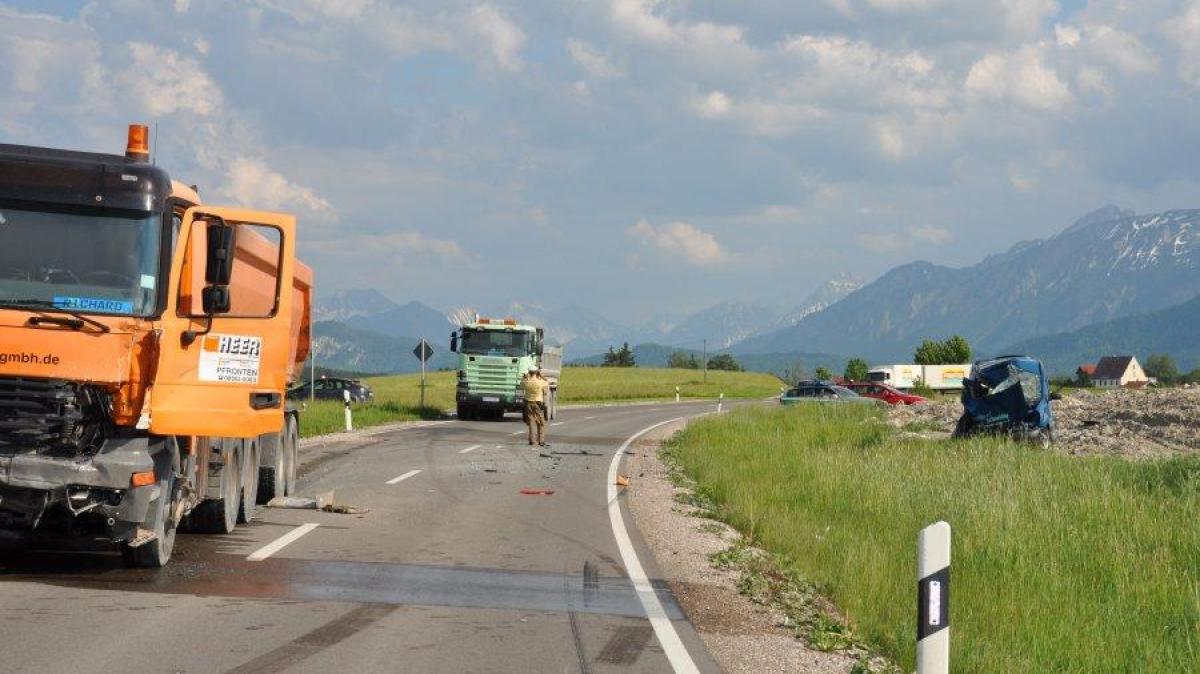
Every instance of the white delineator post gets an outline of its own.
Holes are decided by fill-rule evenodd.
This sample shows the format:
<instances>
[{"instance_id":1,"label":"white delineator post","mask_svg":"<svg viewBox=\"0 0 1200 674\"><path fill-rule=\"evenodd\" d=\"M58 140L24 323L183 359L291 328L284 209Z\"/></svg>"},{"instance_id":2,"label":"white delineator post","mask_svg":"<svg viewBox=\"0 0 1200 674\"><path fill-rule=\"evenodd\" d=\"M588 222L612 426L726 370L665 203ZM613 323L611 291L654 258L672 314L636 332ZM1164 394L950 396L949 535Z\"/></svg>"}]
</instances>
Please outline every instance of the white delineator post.
<instances>
[{"instance_id":1,"label":"white delineator post","mask_svg":"<svg viewBox=\"0 0 1200 674\"><path fill-rule=\"evenodd\" d=\"M345 432L349 432L353 430L352 421L352 415L350 399L350 393L347 389L343 391L344 401Z\"/></svg>"},{"instance_id":2,"label":"white delineator post","mask_svg":"<svg viewBox=\"0 0 1200 674\"><path fill-rule=\"evenodd\" d=\"M680 394L680 387L676 385L675 390L675 403L679 403L681 399Z\"/></svg>"},{"instance_id":3,"label":"white delineator post","mask_svg":"<svg viewBox=\"0 0 1200 674\"><path fill-rule=\"evenodd\" d=\"M723 392L719 394L717 409L718 413L722 412L724 393L723 395Z\"/></svg>"},{"instance_id":4,"label":"white delineator post","mask_svg":"<svg viewBox=\"0 0 1200 674\"><path fill-rule=\"evenodd\" d=\"M943 520L922 529L918 537L918 616L916 660L917 674L949 674L950 569L951 526Z\"/></svg>"}]
</instances>

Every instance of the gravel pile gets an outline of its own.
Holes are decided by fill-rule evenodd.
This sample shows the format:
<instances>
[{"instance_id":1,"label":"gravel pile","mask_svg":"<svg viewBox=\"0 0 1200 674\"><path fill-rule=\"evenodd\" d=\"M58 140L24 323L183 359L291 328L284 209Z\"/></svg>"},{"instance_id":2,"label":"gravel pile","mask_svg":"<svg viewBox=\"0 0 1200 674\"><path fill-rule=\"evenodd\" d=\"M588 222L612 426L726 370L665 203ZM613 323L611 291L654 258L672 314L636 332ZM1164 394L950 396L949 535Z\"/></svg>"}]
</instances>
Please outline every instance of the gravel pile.
<instances>
[{"instance_id":1,"label":"gravel pile","mask_svg":"<svg viewBox=\"0 0 1200 674\"><path fill-rule=\"evenodd\" d=\"M1073 455L1117 455L1135 459L1168 457L1200 452L1200 386L1162 389L1136 390L1077 391L1052 404L1055 422L1055 451ZM921 405L893 407L890 411L889 422L905 433L929 437L948 437L961 413L961 404L957 401L939 401Z\"/></svg>"}]
</instances>

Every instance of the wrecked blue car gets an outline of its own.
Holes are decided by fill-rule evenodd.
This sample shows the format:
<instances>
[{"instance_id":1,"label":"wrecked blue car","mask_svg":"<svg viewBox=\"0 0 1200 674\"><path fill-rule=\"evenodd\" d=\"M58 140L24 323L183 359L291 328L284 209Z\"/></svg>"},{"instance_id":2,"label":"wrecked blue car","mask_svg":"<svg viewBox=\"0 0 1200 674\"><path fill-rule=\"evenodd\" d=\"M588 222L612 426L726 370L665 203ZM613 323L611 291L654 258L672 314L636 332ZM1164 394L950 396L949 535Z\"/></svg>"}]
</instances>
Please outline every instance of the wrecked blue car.
<instances>
[{"instance_id":1,"label":"wrecked blue car","mask_svg":"<svg viewBox=\"0 0 1200 674\"><path fill-rule=\"evenodd\" d=\"M1030 441L1047 448L1053 440L1053 419L1050 401L1058 396L1051 394L1042 363L1033 357L1011 355L977 361L963 384L962 398L963 412L954 431L954 437L966 437L977 434L1006 435L1015 439Z\"/></svg>"}]
</instances>

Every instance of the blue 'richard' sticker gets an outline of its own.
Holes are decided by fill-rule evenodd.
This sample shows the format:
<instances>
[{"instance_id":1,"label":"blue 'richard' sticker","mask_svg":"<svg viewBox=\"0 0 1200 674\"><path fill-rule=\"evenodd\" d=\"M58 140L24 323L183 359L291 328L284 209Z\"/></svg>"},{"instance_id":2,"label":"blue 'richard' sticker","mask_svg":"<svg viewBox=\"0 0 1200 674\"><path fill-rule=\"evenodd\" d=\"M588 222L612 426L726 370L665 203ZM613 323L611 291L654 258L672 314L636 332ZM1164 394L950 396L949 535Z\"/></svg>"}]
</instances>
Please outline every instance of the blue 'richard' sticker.
<instances>
[{"instance_id":1,"label":"blue 'richard' sticker","mask_svg":"<svg viewBox=\"0 0 1200 674\"><path fill-rule=\"evenodd\" d=\"M112 299L77 297L55 296L53 300L54 304L61 308L82 311L133 314L133 305L131 301Z\"/></svg>"}]
</instances>

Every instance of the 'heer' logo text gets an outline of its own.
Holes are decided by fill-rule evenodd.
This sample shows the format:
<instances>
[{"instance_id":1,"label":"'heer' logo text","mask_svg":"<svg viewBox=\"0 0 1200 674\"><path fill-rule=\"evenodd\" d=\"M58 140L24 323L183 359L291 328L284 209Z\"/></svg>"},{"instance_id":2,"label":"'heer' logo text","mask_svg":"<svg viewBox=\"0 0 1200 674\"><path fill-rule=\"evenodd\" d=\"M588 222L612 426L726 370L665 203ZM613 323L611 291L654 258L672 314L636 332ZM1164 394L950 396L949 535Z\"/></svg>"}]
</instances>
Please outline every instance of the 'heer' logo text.
<instances>
[{"instance_id":1,"label":"'heer' logo text","mask_svg":"<svg viewBox=\"0 0 1200 674\"><path fill-rule=\"evenodd\" d=\"M250 337L241 337L221 336L219 346L218 353L231 355L254 356L259 356L261 349L261 339Z\"/></svg>"}]
</instances>

